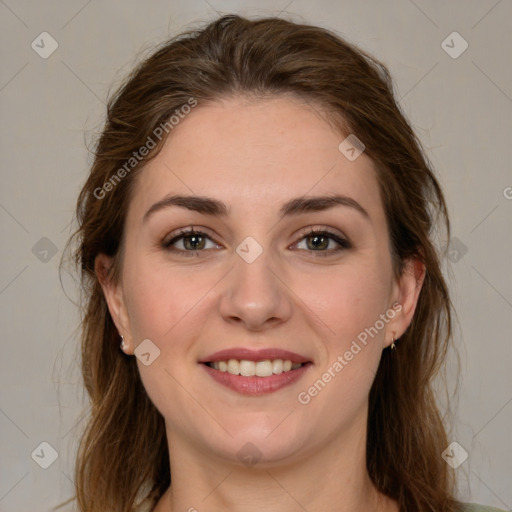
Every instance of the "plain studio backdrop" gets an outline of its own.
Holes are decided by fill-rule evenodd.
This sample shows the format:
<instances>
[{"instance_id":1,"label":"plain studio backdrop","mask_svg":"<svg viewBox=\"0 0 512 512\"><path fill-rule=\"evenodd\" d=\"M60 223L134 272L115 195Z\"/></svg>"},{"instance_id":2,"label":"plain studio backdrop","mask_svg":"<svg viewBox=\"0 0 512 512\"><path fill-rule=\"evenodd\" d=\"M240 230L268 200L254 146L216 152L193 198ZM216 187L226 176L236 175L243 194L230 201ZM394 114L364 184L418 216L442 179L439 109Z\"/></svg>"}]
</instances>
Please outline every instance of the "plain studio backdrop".
<instances>
[{"instance_id":1,"label":"plain studio backdrop","mask_svg":"<svg viewBox=\"0 0 512 512\"><path fill-rule=\"evenodd\" d=\"M75 286L70 276L63 275L64 294L59 280L58 265L70 228L75 202L92 160L86 149L102 124L107 93L156 42L222 14L277 15L330 28L387 63L394 79L397 98L425 147L446 192L453 228L446 271L458 315L455 337L462 363L459 399L452 412L456 422L449 438L468 454L456 471L460 478L460 498L508 509L512 508L512 448L510 438L512 414L511 340L512 322L512 157L512 4L509 0L451 1L266 0L257 2L216 0L158 1L49 1L7 0L0 2L0 34L2 62L0 80L2 176L0 194L1 255L0 300L2 322L0 408L0 511L5 512L46 511L72 494L74 454L86 404L77 363L77 309L65 295L76 298ZM456 366L451 358L448 374L453 385Z\"/></svg>"}]
</instances>

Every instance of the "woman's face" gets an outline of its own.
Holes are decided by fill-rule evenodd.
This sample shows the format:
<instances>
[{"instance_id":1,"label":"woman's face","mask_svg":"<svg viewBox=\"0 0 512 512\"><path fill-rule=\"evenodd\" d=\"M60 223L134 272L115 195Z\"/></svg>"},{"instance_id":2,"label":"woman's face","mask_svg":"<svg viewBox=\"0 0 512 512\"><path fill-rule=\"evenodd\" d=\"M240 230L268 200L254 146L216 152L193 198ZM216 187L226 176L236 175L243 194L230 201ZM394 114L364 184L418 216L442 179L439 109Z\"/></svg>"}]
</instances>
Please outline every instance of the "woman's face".
<instances>
[{"instance_id":1,"label":"woman's face","mask_svg":"<svg viewBox=\"0 0 512 512\"><path fill-rule=\"evenodd\" d=\"M161 153L139 174L127 217L121 282L104 287L112 315L132 354L135 347L139 370L147 393L165 419L169 443L197 451L199 456L241 462L275 463L292 462L328 446L364 440L368 395L384 348L403 333L411 319L419 291L413 271L396 280L392 268L385 215L373 163L364 152L357 158L337 148L344 139L310 107L286 96L266 100L231 99L195 108L173 129ZM305 363L301 368L280 372L286 360ZM217 361L218 370L204 363ZM180 233L194 228L196 235Z\"/></svg>"}]
</instances>

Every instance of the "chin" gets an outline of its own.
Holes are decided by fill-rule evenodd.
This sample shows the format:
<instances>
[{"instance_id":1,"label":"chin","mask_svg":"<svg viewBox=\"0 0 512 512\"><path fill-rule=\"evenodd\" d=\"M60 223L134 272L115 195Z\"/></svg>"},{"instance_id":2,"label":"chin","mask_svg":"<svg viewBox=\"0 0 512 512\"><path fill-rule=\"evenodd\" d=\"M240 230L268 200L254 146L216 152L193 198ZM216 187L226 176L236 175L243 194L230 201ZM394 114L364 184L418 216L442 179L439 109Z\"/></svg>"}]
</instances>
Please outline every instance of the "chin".
<instances>
[{"instance_id":1,"label":"chin","mask_svg":"<svg viewBox=\"0 0 512 512\"><path fill-rule=\"evenodd\" d=\"M240 429L233 438L224 439L223 446L210 447L221 458L237 464L241 464L247 467L257 467L261 468L270 467L291 462L295 459L300 458L300 454L305 448L305 439L291 437L289 432L278 428L274 424L273 429L264 428L264 430L248 426L246 429Z\"/></svg>"}]
</instances>

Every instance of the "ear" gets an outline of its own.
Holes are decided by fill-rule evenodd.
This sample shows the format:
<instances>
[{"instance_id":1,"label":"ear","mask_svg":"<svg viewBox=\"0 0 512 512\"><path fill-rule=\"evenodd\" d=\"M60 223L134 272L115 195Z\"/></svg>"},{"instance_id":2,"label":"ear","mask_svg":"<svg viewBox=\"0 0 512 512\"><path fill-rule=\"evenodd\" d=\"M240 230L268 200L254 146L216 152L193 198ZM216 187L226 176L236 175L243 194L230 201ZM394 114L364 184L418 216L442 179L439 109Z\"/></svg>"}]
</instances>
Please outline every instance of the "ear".
<instances>
[{"instance_id":1,"label":"ear","mask_svg":"<svg viewBox=\"0 0 512 512\"><path fill-rule=\"evenodd\" d=\"M104 294L110 314L120 335L123 335L126 348L123 351L128 354L133 354L134 347L132 342L130 324L128 315L124 300L122 287L120 283L114 283L109 275L109 270L112 264L112 258L104 254L100 253L95 257L95 272Z\"/></svg>"},{"instance_id":2,"label":"ear","mask_svg":"<svg viewBox=\"0 0 512 512\"><path fill-rule=\"evenodd\" d=\"M390 333L385 338L385 347L391 345L392 341L401 337L412 321L419 297L424 281L426 273L426 266L417 258L411 258L404 261L404 267L400 276L396 278L391 296L391 304L396 313L394 317L388 324L386 331Z\"/></svg>"}]
</instances>

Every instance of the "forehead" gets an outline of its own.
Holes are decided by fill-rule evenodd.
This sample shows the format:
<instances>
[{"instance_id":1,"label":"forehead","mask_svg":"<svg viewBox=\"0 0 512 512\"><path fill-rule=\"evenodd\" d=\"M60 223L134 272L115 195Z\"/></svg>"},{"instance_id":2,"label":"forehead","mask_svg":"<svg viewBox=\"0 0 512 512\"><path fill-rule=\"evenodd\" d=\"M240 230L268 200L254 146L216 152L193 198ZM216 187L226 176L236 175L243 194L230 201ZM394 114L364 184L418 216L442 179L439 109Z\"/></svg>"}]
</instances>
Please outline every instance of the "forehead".
<instances>
[{"instance_id":1,"label":"forehead","mask_svg":"<svg viewBox=\"0 0 512 512\"><path fill-rule=\"evenodd\" d=\"M337 148L345 137L332 127L321 113L318 107L287 96L261 100L242 98L232 98L195 107L171 132L161 152L139 173L133 199L133 207L138 210L147 209L154 202L171 192L209 196L221 199L237 208L242 205L247 209L274 206L277 210L281 203L292 196L332 193L348 194L358 201L365 202L370 214L379 215L380 199L374 164L364 152L354 161L348 160Z\"/></svg>"}]
</instances>

